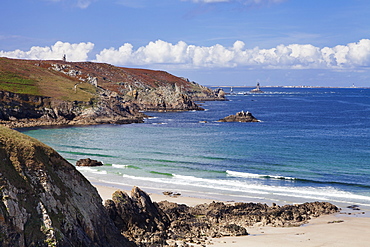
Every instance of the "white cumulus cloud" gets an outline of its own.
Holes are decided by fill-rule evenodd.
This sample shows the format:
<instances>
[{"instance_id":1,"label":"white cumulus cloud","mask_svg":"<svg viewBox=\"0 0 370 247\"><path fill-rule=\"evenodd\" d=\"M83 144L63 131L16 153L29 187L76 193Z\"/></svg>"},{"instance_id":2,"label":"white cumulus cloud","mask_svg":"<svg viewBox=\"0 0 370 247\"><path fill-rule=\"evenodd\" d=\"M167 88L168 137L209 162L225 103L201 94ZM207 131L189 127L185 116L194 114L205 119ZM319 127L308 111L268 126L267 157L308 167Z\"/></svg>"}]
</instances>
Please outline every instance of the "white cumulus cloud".
<instances>
[{"instance_id":1,"label":"white cumulus cloud","mask_svg":"<svg viewBox=\"0 0 370 247\"><path fill-rule=\"evenodd\" d=\"M270 68L313 69L318 68L322 69L329 68L351 68L365 66L370 66L370 39L363 39L358 42L345 45L339 45L331 48L329 47L320 48L309 44L301 44L279 45L276 47L268 49L261 49L257 47L250 49L245 49L245 43L241 41L236 41L232 47L227 47L217 44L209 47L189 45L182 41L173 44L160 40L150 43L135 50L133 45L127 43L117 49L113 48L105 49L96 55L96 61L116 64L121 65L138 65L163 64L187 68L197 68L208 67L212 68L229 67L255 67Z\"/></svg>"},{"instance_id":2,"label":"white cumulus cloud","mask_svg":"<svg viewBox=\"0 0 370 247\"><path fill-rule=\"evenodd\" d=\"M30 59L51 60L62 60L64 53L66 56L68 61L86 61L88 57L88 53L93 49L94 45L92 42L73 44L66 42L59 41L50 47L45 47L35 46L31 47L29 51L23 51L19 50L11 51L0 51L0 57L4 57L26 59Z\"/></svg>"},{"instance_id":3,"label":"white cumulus cloud","mask_svg":"<svg viewBox=\"0 0 370 247\"><path fill-rule=\"evenodd\" d=\"M154 65L157 67L163 66L174 68L190 68L194 69L209 68L228 68L232 67L251 68L288 69L352 69L370 67L370 39L363 39L357 42L331 47L325 47L321 48L310 44L292 44L286 45L282 44L272 48L266 49L261 49L258 47L251 49L247 49L243 41L236 41L232 46L228 47L218 44L210 46L198 46L180 41L175 44L160 40L149 42L147 45L136 48L130 43L126 43L117 49L113 47L104 49L96 54L95 62L101 62L124 66L137 66ZM57 41L54 45L44 47L36 46L32 47L27 51L18 50L12 51L0 51L0 56L14 58L31 59L60 60L65 53L68 61L86 61L90 52L94 49L94 44L90 42L73 44L66 42Z\"/></svg>"}]
</instances>

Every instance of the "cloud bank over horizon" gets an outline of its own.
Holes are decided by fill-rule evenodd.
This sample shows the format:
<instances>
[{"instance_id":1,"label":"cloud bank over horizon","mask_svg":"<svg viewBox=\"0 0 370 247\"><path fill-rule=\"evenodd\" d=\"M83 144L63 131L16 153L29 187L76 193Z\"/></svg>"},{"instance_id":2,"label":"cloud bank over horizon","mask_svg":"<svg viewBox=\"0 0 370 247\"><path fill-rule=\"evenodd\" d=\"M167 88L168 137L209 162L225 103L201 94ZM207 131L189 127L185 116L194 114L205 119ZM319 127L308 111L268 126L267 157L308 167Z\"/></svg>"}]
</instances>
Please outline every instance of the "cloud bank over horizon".
<instances>
[{"instance_id":1,"label":"cloud bank over horizon","mask_svg":"<svg viewBox=\"0 0 370 247\"><path fill-rule=\"evenodd\" d=\"M142 46L136 49L130 43L126 43L118 48L106 48L91 57L95 56L94 62L102 62L122 66L131 66L160 65L172 68L181 69L224 68L232 68L239 67L241 68L278 69L362 69L365 67L370 67L370 39L362 39L357 42L344 45L338 45L334 47L325 47L321 48L308 44L294 44L284 45L282 44L270 49L261 49L258 47L251 49L246 49L244 41L236 41L232 47L227 47L217 44L209 47L203 46L190 45L182 41L174 44L160 40L153 42L149 42L146 46ZM66 53L68 61L86 61L94 48L94 44L90 42L84 43L84 42L72 44L60 41L49 47L32 46L29 51L14 50L16 51L0 51L0 57L27 59L52 60L60 60Z\"/></svg>"}]
</instances>

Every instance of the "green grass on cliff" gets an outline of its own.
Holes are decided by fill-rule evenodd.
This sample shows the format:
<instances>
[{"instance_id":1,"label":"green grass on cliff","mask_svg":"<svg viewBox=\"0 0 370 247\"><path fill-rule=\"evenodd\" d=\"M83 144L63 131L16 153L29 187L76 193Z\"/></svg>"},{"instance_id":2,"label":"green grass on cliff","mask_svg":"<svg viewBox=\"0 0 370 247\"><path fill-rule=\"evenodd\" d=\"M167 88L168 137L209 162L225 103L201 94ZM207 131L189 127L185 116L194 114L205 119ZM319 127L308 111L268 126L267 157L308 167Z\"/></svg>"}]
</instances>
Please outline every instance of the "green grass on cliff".
<instances>
[{"instance_id":1,"label":"green grass on cliff","mask_svg":"<svg viewBox=\"0 0 370 247\"><path fill-rule=\"evenodd\" d=\"M94 86L87 83L81 83L78 79L67 76L62 73L48 69L48 62L46 61L42 62L34 60L28 60L12 59L0 57L0 90L16 93L50 97L68 101L88 101L96 95L96 89ZM76 91L74 86L79 83Z\"/></svg>"},{"instance_id":2,"label":"green grass on cliff","mask_svg":"<svg viewBox=\"0 0 370 247\"><path fill-rule=\"evenodd\" d=\"M0 72L0 90L7 91L24 94L39 95L39 91L36 84L36 81L31 79L24 78L18 74L6 71L5 72L1 71Z\"/></svg>"}]
</instances>

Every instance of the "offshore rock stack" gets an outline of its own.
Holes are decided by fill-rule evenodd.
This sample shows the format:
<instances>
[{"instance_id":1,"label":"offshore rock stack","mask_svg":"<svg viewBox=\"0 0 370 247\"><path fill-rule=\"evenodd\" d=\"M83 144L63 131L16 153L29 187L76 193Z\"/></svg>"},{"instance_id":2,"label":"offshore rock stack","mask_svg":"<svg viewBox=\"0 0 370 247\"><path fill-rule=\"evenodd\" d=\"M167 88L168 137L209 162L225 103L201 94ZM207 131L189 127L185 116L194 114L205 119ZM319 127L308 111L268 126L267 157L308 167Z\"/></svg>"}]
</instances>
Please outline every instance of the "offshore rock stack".
<instances>
[{"instance_id":1,"label":"offshore rock stack","mask_svg":"<svg viewBox=\"0 0 370 247\"><path fill-rule=\"evenodd\" d=\"M234 115L230 115L222 119L218 120L218 122L259 122L261 121L257 119L248 111L246 112L243 111L239 112Z\"/></svg>"}]
</instances>

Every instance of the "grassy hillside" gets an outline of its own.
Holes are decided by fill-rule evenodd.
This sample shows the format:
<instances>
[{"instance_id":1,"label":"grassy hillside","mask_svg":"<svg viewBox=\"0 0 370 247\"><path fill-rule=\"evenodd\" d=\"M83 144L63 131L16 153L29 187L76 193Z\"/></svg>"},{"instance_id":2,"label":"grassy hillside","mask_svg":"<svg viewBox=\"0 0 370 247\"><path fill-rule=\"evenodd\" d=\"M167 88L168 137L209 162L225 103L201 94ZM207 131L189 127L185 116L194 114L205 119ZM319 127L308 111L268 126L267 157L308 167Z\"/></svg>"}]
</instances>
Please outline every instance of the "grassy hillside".
<instances>
[{"instance_id":1,"label":"grassy hillside","mask_svg":"<svg viewBox=\"0 0 370 247\"><path fill-rule=\"evenodd\" d=\"M44 62L33 60L20 60L16 59L0 58L0 90L8 91L18 93L52 97L69 101L89 101L93 96L96 91L95 87L87 83L82 83L77 86L77 91L74 87L77 83L81 82L76 78L71 77L59 72L49 69L49 63L44 64Z\"/></svg>"},{"instance_id":2,"label":"grassy hillside","mask_svg":"<svg viewBox=\"0 0 370 247\"><path fill-rule=\"evenodd\" d=\"M165 96L170 94L174 95L178 92L192 96L205 97L214 97L213 91L198 84L176 76L164 71L118 67L109 64L88 62L73 62L42 60L27 60L0 58L0 89L17 93L45 96L71 101L89 101L94 95L97 89L93 84L116 93L119 95L124 96L126 101L134 100L131 95L139 94L139 97L136 96L135 100L154 101L159 97ZM155 91L156 99L149 95ZM77 90L74 88L77 83Z\"/></svg>"}]
</instances>

